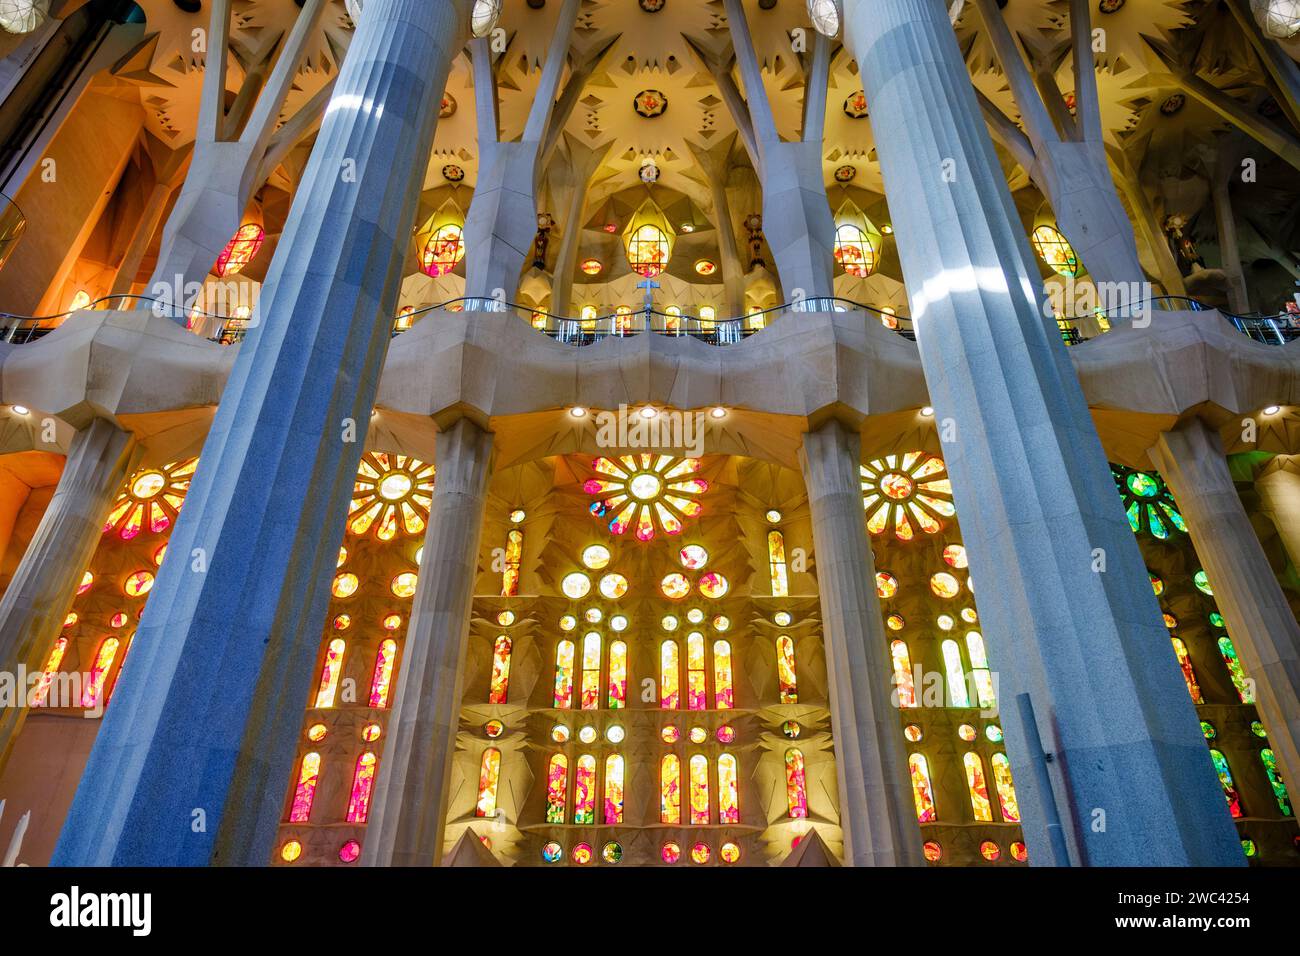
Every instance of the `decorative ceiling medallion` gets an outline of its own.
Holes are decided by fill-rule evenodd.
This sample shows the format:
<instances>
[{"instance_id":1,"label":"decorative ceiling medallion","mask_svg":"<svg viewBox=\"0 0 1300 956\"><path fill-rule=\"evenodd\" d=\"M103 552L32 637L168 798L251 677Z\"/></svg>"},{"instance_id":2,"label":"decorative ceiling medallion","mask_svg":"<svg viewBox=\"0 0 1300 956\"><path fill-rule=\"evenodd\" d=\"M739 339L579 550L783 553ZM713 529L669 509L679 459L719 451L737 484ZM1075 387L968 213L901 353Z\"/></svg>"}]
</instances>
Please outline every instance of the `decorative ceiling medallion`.
<instances>
[{"instance_id":1,"label":"decorative ceiling medallion","mask_svg":"<svg viewBox=\"0 0 1300 956\"><path fill-rule=\"evenodd\" d=\"M667 108L667 98L661 91L653 89L646 89L637 94L634 100L634 108L637 114L645 118L653 118L664 114Z\"/></svg>"},{"instance_id":2,"label":"decorative ceiling medallion","mask_svg":"<svg viewBox=\"0 0 1300 956\"><path fill-rule=\"evenodd\" d=\"M584 260L580 265L580 269L584 274L593 276L599 274L603 268L603 264L599 259L589 258Z\"/></svg>"},{"instance_id":3,"label":"decorative ceiling medallion","mask_svg":"<svg viewBox=\"0 0 1300 956\"><path fill-rule=\"evenodd\" d=\"M447 181L457 183L463 181L465 173L462 167L454 164L447 164L442 167L442 174Z\"/></svg>"},{"instance_id":4,"label":"decorative ceiling medallion","mask_svg":"<svg viewBox=\"0 0 1300 956\"><path fill-rule=\"evenodd\" d=\"M1171 116L1177 113L1184 107L1186 100L1185 95L1181 93L1175 93L1164 100L1160 106L1160 112L1164 115Z\"/></svg>"},{"instance_id":5,"label":"decorative ceiling medallion","mask_svg":"<svg viewBox=\"0 0 1300 956\"><path fill-rule=\"evenodd\" d=\"M843 106L843 110L846 115L853 119L865 118L868 114L867 103L864 90L858 90L848 96L844 101Z\"/></svg>"},{"instance_id":6,"label":"decorative ceiling medallion","mask_svg":"<svg viewBox=\"0 0 1300 956\"><path fill-rule=\"evenodd\" d=\"M660 176L660 168L652 161L643 164L639 170L639 178L643 183L650 184L657 182Z\"/></svg>"},{"instance_id":7,"label":"decorative ceiling medallion","mask_svg":"<svg viewBox=\"0 0 1300 956\"><path fill-rule=\"evenodd\" d=\"M666 4L666 0L639 0L639 5L644 12L651 13L656 13L662 10Z\"/></svg>"},{"instance_id":8,"label":"decorative ceiling medallion","mask_svg":"<svg viewBox=\"0 0 1300 956\"><path fill-rule=\"evenodd\" d=\"M455 114L457 107L457 103L452 94L444 92L441 102L439 117L442 119L448 118Z\"/></svg>"},{"instance_id":9,"label":"decorative ceiling medallion","mask_svg":"<svg viewBox=\"0 0 1300 956\"><path fill-rule=\"evenodd\" d=\"M834 177L837 182L844 183L848 183L854 179L857 171L855 166L850 165L844 165L837 168L834 173Z\"/></svg>"},{"instance_id":10,"label":"decorative ceiling medallion","mask_svg":"<svg viewBox=\"0 0 1300 956\"><path fill-rule=\"evenodd\" d=\"M718 267L714 261L707 259L701 259L695 262L694 267L695 271L702 276L710 276L716 273Z\"/></svg>"},{"instance_id":11,"label":"decorative ceiling medallion","mask_svg":"<svg viewBox=\"0 0 1300 956\"><path fill-rule=\"evenodd\" d=\"M1111 14L1116 12L1124 6L1126 0L1100 0L1098 7L1099 11L1104 14Z\"/></svg>"}]
</instances>

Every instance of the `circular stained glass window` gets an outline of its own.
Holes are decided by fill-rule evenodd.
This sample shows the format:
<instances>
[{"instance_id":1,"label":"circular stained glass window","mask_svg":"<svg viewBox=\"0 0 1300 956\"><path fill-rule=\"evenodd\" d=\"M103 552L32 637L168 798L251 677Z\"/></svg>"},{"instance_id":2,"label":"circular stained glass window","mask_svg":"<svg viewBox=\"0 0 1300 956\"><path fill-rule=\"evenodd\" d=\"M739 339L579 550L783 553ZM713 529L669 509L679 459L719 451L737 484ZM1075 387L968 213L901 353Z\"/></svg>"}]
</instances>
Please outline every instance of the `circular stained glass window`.
<instances>
[{"instance_id":1,"label":"circular stained glass window","mask_svg":"<svg viewBox=\"0 0 1300 956\"><path fill-rule=\"evenodd\" d=\"M898 587L898 579L888 571L878 571L875 576L876 580L876 588L878 597L882 599L892 598L897 593Z\"/></svg>"},{"instance_id":2,"label":"circular stained glass window","mask_svg":"<svg viewBox=\"0 0 1300 956\"><path fill-rule=\"evenodd\" d=\"M559 743L566 743L570 738L570 730L567 725L561 724L556 724L551 731L551 737L554 742Z\"/></svg>"},{"instance_id":3,"label":"circular stained glass window","mask_svg":"<svg viewBox=\"0 0 1300 956\"><path fill-rule=\"evenodd\" d=\"M1200 726L1206 740L1213 740L1216 736L1217 732L1213 724L1204 720L1200 720Z\"/></svg>"},{"instance_id":4,"label":"circular stained glass window","mask_svg":"<svg viewBox=\"0 0 1300 956\"><path fill-rule=\"evenodd\" d=\"M887 497L896 500L904 500L913 493L914 485L912 481L908 476L898 472L889 472L882 477L879 484L881 492Z\"/></svg>"},{"instance_id":5,"label":"circular stained glass window","mask_svg":"<svg viewBox=\"0 0 1300 956\"><path fill-rule=\"evenodd\" d=\"M414 572L404 572L394 577L391 583L392 594L400 598L409 598L415 595L419 578Z\"/></svg>"},{"instance_id":6,"label":"circular stained glass window","mask_svg":"<svg viewBox=\"0 0 1300 956\"><path fill-rule=\"evenodd\" d=\"M1212 596L1213 592L1206 573L1203 569L1195 572L1193 579L1195 585L1197 589L1208 596Z\"/></svg>"},{"instance_id":7,"label":"circular stained glass window","mask_svg":"<svg viewBox=\"0 0 1300 956\"><path fill-rule=\"evenodd\" d=\"M396 614L389 614L383 620L382 625L385 629L390 631L399 629L402 623L402 619L400 615Z\"/></svg>"},{"instance_id":8,"label":"circular stained glass window","mask_svg":"<svg viewBox=\"0 0 1300 956\"><path fill-rule=\"evenodd\" d=\"M591 862L593 856L592 847L587 842L582 842L575 845L571 853L571 858L574 863L580 865L585 865Z\"/></svg>"},{"instance_id":9,"label":"circular stained glass window","mask_svg":"<svg viewBox=\"0 0 1300 956\"><path fill-rule=\"evenodd\" d=\"M790 613L783 611L779 611L774 616L774 622L781 627L785 627L789 625L792 619Z\"/></svg>"},{"instance_id":10,"label":"circular stained glass window","mask_svg":"<svg viewBox=\"0 0 1300 956\"><path fill-rule=\"evenodd\" d=\"M327 727L322 723L315 723L307 731L307 738L312 742L318 742L324 739L328 733Z\"/></svg>"},{"instance_id":11,"label":"circular stained glass window","mask_svg":"<svg viewBox=\"0 0 1300 956\"><path fill-rule=\"evenodd\" d=\"M611 554L608 548L599 544L593 544L584 549L581 559L584 566L591 570L600 570L607 566L611 559Z\"/></svg>"},{"instance_id":12,"label":"circular stained glass window","mask_svg":"<svg viewBox=\"0 0 1300 956\"><path fill-rule=\"evenodd\" d=\"M302 850L301 842L294 840L290 840L283 845L280 853L281 859L285 862L291 863L297 860L301 856Z\"/></svg>"},{"instance_id":13,"label":"circular stained glass window","mask_svg":"<svg viewBox=\"0 0 1300 956\"><path fill-rule=\"evenodd\" d=\"M940 630L947 631L952 630L955 625L955 621L950 615L944 614L940 614L936 620L936 623Z\"/></svg>"},{"instance_id":14,"label":"circular stained glass window","mask_svg":"<svg viewBox=\"0 0 1300 956\"><path fill-rule=\"evenodd\" d=\"M660 587L662 592L668 599L675 600L683 599L689 595L691 587L690 583L686 576L678 572L674 572L667 575L662 579Z\"/></svg>"},{"instance_id":15,"label":"circular stained glass window","mask_svg":"<svg viewBox=\"0 0 1300 956\"><path fill-rule=\"evenodd\" d=\"M573 572L562 578L561 589L564 594L571 599L579 599L588 594L591 588L590 580L586 575L579 572Z\"/></svg>"},{"instance_id":16,"label":"circular stained glass window","mask_svg":"<svg viewBox=\"0 0 1300 956\"><path fill-rule=\"evenodd\" d=\"M945 547L943 551L943 559L950 566L959 569L965 569L968 565L966 550L962 545L953 544Z\"/></svg>"},{"instance_id":17,"label":"circular stained glass window","mask_svg":"<svg viewBox=\"0 0 1300 956\"><path fill-rule=\"evenodd\" d=\"M592 607L585 610L583 615L585 621L592 624L599 623L603 618L603 613L600 608Z\"/></svg>"},{"instance_id":18,"label":"circular stained glass window","mask_svg":"<svg viewBox=\"0 0 1300 956\"><path fill-rule=\"evenodd\" d=\"M562 847L557 843L553 841L547 843L542 847L541 854L542 860L547 863L554 863L560 860L562 856Z\"/></svg>"},{"instance_id":19,"label":"circular stained glass window","mask_svg":"<svg viewBox=\"0 0 1300 956\"><path fill-rule=\"evenodd\" d=\"M513 612L509 610L504 610L499 612L496 619L499 625L504 626L509 626L515 622L515 616Z\"/></svg>"},{"instance_id":20,"label":"circular stained glass window","mask_svg":"<svg viewBox=\"0 0 1300 956\"><path fill-rule=\"evenodd\" d=\"M1241 840L1241 845L1244 853L1249 859L1257 855L1257 848L1255 842L1252 840L1247 838Z\"/></svg>"},{"instance_id":21,"label":"circular stained glass window","mask_svg":"<svg viewBox=\"0 0 1300 956\"><path fill-rule=\"evenodd\" d=\"M720 858L724 863L729 864L735 863L740 859L741 853L739 846L732 842L727 842L722 845L720 849Z\"/></svg>"},{"instance_id":22,"label":"circular stained glass window","mask_svg":"<svg viewBox=\"0 0 1300 956\"><path fill-rule=\"evenodd\" d=\"M621 632L626 630L629 622L627 616L621 615L615 615L611 618L609 623L612 630L616 632Z\"/></svg>"},{"instance_id":23,"label":"circular stained glass window","mask_svg":"<svg viewBox=\"0 0 1300 956\"><path fill-rule=\"evenodd\" d=\"M349 597L356 592L359 586L359 579L355 574L349 573L343 573L336 576L332 586L332 593L334 597L341 598L345 598Z\"/></svg>"},{"instance_id":24,"label":"circular stained glass window","mask_svg":"<svg viewBox=\"0 0 1300 956\"><path fill-rule=\"evenodd\" d=\"M994 841L983 841L980 846L980 851L983 858L991 862L1000 859L1000 848Z\"/></svg>"},{"instance_id":25,"label":"circular stained glass window","mask_svg":"<svg viewBox=\"0 0 1300 956\"><path fill-rule=\"evenodd\" d=\"M669 725L662 728L660 736L663 741L669 744L676 743L680 738L680 730L674 725Z\"/></svg>"},{"instance_id":26,"label":"circular stained glass window","mask_svg":"<svg viewBox=\"0 0 1300 956\"><path fill-rule=\"evenodd\" d=\"M620 844L616 842L609 842L602 848L602 859L609 864L618 864L621 860L623 856L623 850Z\"/></svg>"},{"instance_id":27,"label":"circular stained glass window","mask_svg":"<svg viewBox=\"0 0 1300 956\"><path fill-rule=\"evenodd\" d=\"M775 524L780 522L782 519L782 513L774 509L773 509L767 511L765 515L766 519L771 523Z\"/></svg>"},{"instance_id":28,"label":"circular stained glass window","mask_svg":"<svg viewBox=\"0 0 1300 956\"><path fill-rule=\"evenodd\" d=\"M1010 846L1010 851L1013 859L1018 862L1026 862L1028 857L1026 845L1022 842L1018 841L1013 841Z\"/></svg>"},{"instance_id":29,"label":"circular stained glass window","mask_svg":"<svg viewBox=\"0 0 1300 956\"><path fill-rule=\"evenodd\" d=\"M149 593L154 583L154 575L147 571L136 571L125 580L124 591L128 597L139 597Z\"/></svg>"},{"instance_id":30,"label":"circular stained glass window","mask_svg":"<svg viewBox=\"0 0 1300 956\"><path fill-rule=\"evenodd\" d=\"M703 575L699 580L699 589L704 596L711 599L718 599L724 596L729 590L729 583L724 576L716 572L710 572Z\"/></svg>"},{"instance_id":31,"label":"circular stained glass window","mask_svg":"<svg viewBox=\"0 0 1300 956\"><path fill-rule=\"evenodd\" d=\"M706 864L709 860L711 856L711 850L709 846L701 841L692 846L690 857L693 863L700 865Z\"/></svg>"},{"instance_id":32,"label":"circular stained glass window","mask_svg":"<svg viewBox=\"0 0 1300 956\"><path fill-rule=\"evenodd\" d=\"M971 742L976 739L977 733L974 727L969 724L961 724L958 729L958 736L964 741Z\"/></svg>"},{"instance_id":33,"label":"circular stained glass window","mask_svg":"<svg viewBox=\"0 0 1300 956\"><path fill-rule=\"evenodd\" d=\"M663 844L661 852L661 857L666 864L674 864L680 860L681 856L681 849L680 844L670 841Z\"/></svg>"},{"instance_id":34,"label":"circular stained glass window","mask_svg":"<svg viewBox=\"0 0 1300 956\"><path fill-rule=\"evenodd\" d=\"M705 566L709 558L708 550L697 544L691 544L682 548L680 552L680 559L683 566L690 570L699 570Z\"/></svg>"},{"instance_id":35,"label":"circular stained glass window","mask_svg":"<svg viewBox=\"0 0 1300 956\"><path fill-rule=\"evenodd\" d=\"M610 743L617 744L622 742L625 737L625 730L621 725L615 724L608 727L606 731L606 738Z\"/></svg>"},{"instance_id":36,"label":"circular stained glass window","mask_svg":"<svg viewBox=\"0 0 1300 956\"><path fill-rule=\"evenodd\" d=\"M617 600L626 594L628 589L628 581L626 577L620 574L615 573L603 576L599 583L599 591L606 599Z\"/></svg>"},{"instance_id":37,"label":"circular stained glass window","mask_svg":"<svg viewBox=\"0 0 1300 956\"><path fill-rule=\"evenodd\" d=\"M661 626L663 630L670 632L675 631L679 625L678 619L673 615L665 615L661 621Z\"/></svg>"},{"instance_id":38,"label":"circular stained glass window","mask_svg":"<svg viewBox=\"0 0 1300 956\"><path fill-rule=\"evenodd\" d=\"M976 623L978 619L977 612L972 608L964 608L961 612L962 619L968 623Z\"/></svg>"},{"instance_id":39,"label":"circular stained glass window","mask_svg":"<svg viewBox=\"0 0 1300 956\"><path fill-rule=\"evenodd\" d=\"M492 719L485 724L484 730L486 735L490 738L494 739L500 737L504 731L504 725L500 720Z\"/></svg>"},{"instance_id":40,"label":"circular stained glass window","mask_svg":"<svg viewBox=\"0 0 1300 956\"><path fill-rule=\"evenodd\" d=\"M935 595L944 599L950 599L956 596L960 591L960 584L954 576L946 572L938 572L931 577L930 588Z\"/></svg>"},{"instance_id":41,"label":"circular stained glass window","mask_svg":"<svg viewBox=\"0 0 1300 956\"><path fill-rule=\"evenodd\" d=\"M579 740L583 743L590 743L594 742L597 736L597 732L593 726L588 725L580 728L578 735Z\"/></svg>"},{"instance_id":42,"label":"circular stained glass window","mask_svg":"<svg viewBox=\"0 0 1300 956\"><path fill-rule=\"evenodd\" d=\"M915 724L909 724L904 729L905 738L911 742L919 742L923 736L923 732L920 726Z\"/></svg>"},{"instance_id":43,"label":"circular stained glass window","mask_svg":"<svg viewBox=\"0 0 1300 956\"><path fill-rule=\"evenodd\" d=\"M896 614L890 614L886 621L887 625L891 630L898 631L902 629L905 625L905 620L902 615Z\"/></svg>"},{"instance_id":44,"label":"circular stained glass window","mask_svg":"<svg viewBox=\"0 0 1300 956\"><path fill-rule=\"evenodd\" d=\"M336 630L347 630L351 625L351 617L347 614L338 614L333 621L333 628Z\"/></svg>"},{"instance_id":45,"label":"circular stained glass window","mask_svg":"<svg viewBox=\"0 0 1300 956\"><path fill-rule=\"evenodd\" d=\"M717 729L716 733L716 737L719 742L726 744L733 742L736 738L736 732L734 727L728 724L724 724Z\"/></svg>"},{"instance_id":46,"label":"circular stained glass window","mask_svg":"<svg viewBox=\"0 0 1300 956\"><path fill-rule=\"evenodd\" d=\"M634 497L642 501L648 501L658 496L662 488L662 484L658 476L648 472L635 475L630 481L628 486L629 490Z\"/></svg>"},{"instance_id":47,"label":"circular stained glass window","mask_svg":"<svg viewBox=\"0 0 1300 956\"><path fill-rule=\"evenodd\" d=\"M360 844L354 840L349 840L343 844L338 853L339 860L345 863L355 862L359 858L360 852Z\"/></svg>"},{"instance_id":48,"label":"circular stained glass window","mask_svg":"<svg viewBox=\"0 0 1300 956\"><path fill-rule=\"evenodd\" d=\"M986 727L985 734L986 738L991 742L996 743L1003 742L1004 736L1001 726L992 724Z\"/></svg>"},{"instance_id":49,"label":"circular stained glass window","mask_svg":"<svg viewBox=\"0 0 1300 956\"><path fill-rule=\"evenodd\" d=\"M794 721L787 721L782 726L783 735L789 739L797 739L801 734L801 725Z\"/></svg>"},{"instance_id":50,"label":"circular stained glass window","mask_svg":"<svg viewBox=\"0 0 1300 956\"><path fill-rule=\"evenodd\" d=\"M716 615L712 620L712 625L714 629L720 632L726 632L731 627L731 620L725 615Z\"/></svg>"},{"instance_id":51,"label":"circular stained glass window","mask_svg":"<svg viewBox=\"0 0 1300 956\"><path fill-rule=\"evenodd\" d=\"M689 732L689 738L692 743L701 744L708 738L708 733L706 729L702 727L697 726L691 728Z\"/></svg>"},{"instance_id":52,"label":"circular stained glass window","mask_svg":"<svg viewBox=\"0 0 1300 956\"><path fill-rule=\"evenodd\" d=\"M1137 471L1129 473L1126 480L1129 490L1136 496L1144 498L1151 498L1159 494L1159 485L1150 475Z\"/></svg>"},{"instance_id":53,"label":"circular stained glass window","mask_svg":"<svg viewBox=\"0 0 1300 956\"><path fill-rule=\"evenodd\" d=\"M1223 628L1226 627L1222 615L1217 612L1211 612L1209 615L1209 620L1212 626L1219 628Z\"/></svg>"},{"instance_id":54,"label":"circular stained glass window","mask_svg":"<svg viewBox=\"0 0 1300 956\"><path fill-rule=\"evenodd\" d=\"M702 622L704 618L703 611L698 608L692 608L687 611L686 617L688 621L693 624L698 624Z\"/></svg>"},{"instance_id":55,"label":"circular stained glass window","mask_svg":"<svg viewBox=\"0 0 1300 956\"><path fill-rule=\"evenodd\" d=\"M399 501L412 491L414 484L409 474L400 471L396 471L383 476L380 480L377 487L380 496L389 501Z\"/></svg>"},{"instance_id":56,"label":"circular stained glass window","mask_svg":"<svg viewBox=\"0 0 1300 956\"><path fill-rule=\"evenodd\" d=\"M597 275L603 270L603 264L599 259L589 258L582 261L580 268L583 273L587 275Z\"/></svg>"},{"instance_id":57,"label":"circular stained glass window","mask_svg":"<svg viewBox=\"0 0 1300 956\"><path fill-rule=\"evenodd\" d=\"M137 477L132 484L131 493L137 498L144 500L152 498L162 491L166 483L166 479L162 473L155 471L147 471Z\"/></svg>"},{"instance_id":58,"label":"circular stained glass window","mask_svg":"<svg viewBox=\"0 0 1300 956\"><path fill-rule=\"evenodd\" d=\"M936 862L940 860L942 855L941 847L939 843L934 841L926 841L923 846L923 851L925 859L930 862Z\"/></svg>"},{"instance_id":59,"label":"circular stained glass window","mask_svg":"<svg viewBox=\"0 0 1300 956\"><path fill-rule=\"evenodd\" d=\"M571 614L566 614L561 617L559 621L560 629L566 632L572 632L576 627L577 620L575 616Z\"/></svg>"},{"instance_id":60,"label":"circular stained glass window","mask_svg":"<svg viewBox=\"0 0 1300 956\"><path fill-rule=\"evenodd\" d=\"M1253 734L1260 738L1267 738L1267 732L1262 722L1255 720L1250 725Z\"/></svg>"}]
</instances>

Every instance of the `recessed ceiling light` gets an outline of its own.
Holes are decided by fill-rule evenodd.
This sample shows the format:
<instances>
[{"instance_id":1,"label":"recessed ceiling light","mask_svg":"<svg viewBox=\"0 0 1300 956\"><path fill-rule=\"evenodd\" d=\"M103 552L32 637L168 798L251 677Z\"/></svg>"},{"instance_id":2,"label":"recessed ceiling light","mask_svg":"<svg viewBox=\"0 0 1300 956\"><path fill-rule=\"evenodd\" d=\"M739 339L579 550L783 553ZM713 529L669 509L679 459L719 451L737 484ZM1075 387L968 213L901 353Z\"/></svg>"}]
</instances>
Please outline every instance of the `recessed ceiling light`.
<instances>
[{"instance_id":1,"label":"recessed ceiling light","mask_svg":"<svg viewBox=\"0 0 1300 956\"><path fill-rule=\"evenodd\" d=\"M1272 415L1276 414L1281 410L1280 406L1274 405L1270 405L1263 409L1264 414L1268 415Z\"/></svg>"},{"instance_id":2,"label":"recessed ceiling light","mask_svg":"<svg viewBox=\"0 0 1300 956\"><path fill-rule=\"evenodd\" d=\"M727 413L725 407L717 406L712 408L710 413L713 418L718 419L725 417Z\"/></svg>"},{"instance_id":3,"label":"recessed ceiling light","mask_svg":"<svg viewBox=\"0 0 1300 956\"><path fill-rule=\"evenodd\" d=\"M587 408L580 406L574 406L569 411L570 415L575 418L584 418L587 414Z\"/></svg>"},{"instance_id":4,"label":"recessed ceiling light","mask_svg":"<svg viewBox=\"0 0 1300 956\"><path fill-rule=\"evenodd\" d=\"M656 417L658 413L658 410L652 406L647 405L641 408L640 413L641 417L648 419L652 419Z\"/></svg>"},{"instance_id":5,"label":"recessed ceiling light","mask_svg":"<svg viewBox=\"0 0 1300 956\"><path fill-rule=\"evenodd\" d=\"M921 408L920 413L923 417L932 417L934 413L934 409L930 406L926 406Z\"/></svg>"},{"instance_id":6,"label":"recessed ceiling light","mask_svg":"<svg viewBox=\"0 0 1300 956\"><path fill-rule=\"evenodd\" d=\"M12 406L14 412L19 415L24 415L28 414L29 410L27 407L19 405Z\"/></svg>"},{"instance_id":7,"label":"recessed ceiling light","mask_svg":"<svg viewBox=\"0 0 1300 956\"><path fill-rule=\"evenodd\" d=\"M893 230L890 224L887 223L881 226L882 233L888 235L893 233Z\"/></svg>"}]
</instances>

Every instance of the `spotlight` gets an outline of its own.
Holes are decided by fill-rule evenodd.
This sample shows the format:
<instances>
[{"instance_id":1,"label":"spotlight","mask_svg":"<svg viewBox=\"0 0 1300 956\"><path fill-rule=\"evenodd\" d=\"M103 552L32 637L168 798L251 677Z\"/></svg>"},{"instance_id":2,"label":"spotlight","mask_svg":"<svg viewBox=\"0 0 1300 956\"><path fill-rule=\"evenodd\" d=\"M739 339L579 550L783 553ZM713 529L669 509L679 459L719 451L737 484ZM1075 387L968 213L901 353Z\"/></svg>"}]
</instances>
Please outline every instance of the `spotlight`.
<instances>
[{"instance_id":1,"label":"spotlight","mask_svg":"<svg viewBox=\"0 0 1300 956\"><path fill-rule=\"evenodd\" d=\"M892 226L887 223L881 226L881 230L883 234L888 235L893 233Z\"/></svg>"},{"instance_id":2,"label":"spotlight","mask_svg":"<svg viewBox=\"0 0 1300 956\"><path fill-rule=\"evenodd\" d=\"M11 407L15 413L19 415L26 415L29 413L29 409L27 407L20 405L15 405Z\"/></svg>"},{"instance_id":3,"label":"spotlight","mask_svg":"<svg viewBox=\"0 0 1300 956\"><path fill-rule=\"evenodd\" d=\"M1281 411L1280 406L1276 405L1271 405L1263 408L1263 413L1267 415L1274 415Z\"/></svg>"},{"instance_id":4,"label":"spotlight","mask_svg":"<svg viewBox=\"0 0 1300 956\"><path fill-rule=\"evenodd\" d=\"M639 410L642 418L647 419L652 419L656 417L658 413L658 410L652 406L645 406Z\"/></svg>"},{"instance_id":5,"label":"spotlight","mask_svg":"<svg viewBox=\"0 0 1300 956\"><path fill-rule=\"evenodd\" d=\"M587 408L580 406L574 406L569 411L570 416L577 419L584 418L587 414Z\"/></svg>"},{"instance_id":6,"label":"spotlight","mask_svg":"<svg viewBox=\"0 0 1300 956\"><path fill-rule=\"evenodd\" d=\"M920 413L923 417L932 417L934 414L934 410L931 406L926 406L921 408Z\"/></svg>"},{"instance_id":7,"label":"spotlight","mask_svg":"<svg viewBox=\"0 0 1300 956\"><path fill-rule=\"evenodd\" d=\"M710 412L711 417L718 419L725 417L727 413L726 409L720 406L713 407Z\"/></svg>"}]
</instances>

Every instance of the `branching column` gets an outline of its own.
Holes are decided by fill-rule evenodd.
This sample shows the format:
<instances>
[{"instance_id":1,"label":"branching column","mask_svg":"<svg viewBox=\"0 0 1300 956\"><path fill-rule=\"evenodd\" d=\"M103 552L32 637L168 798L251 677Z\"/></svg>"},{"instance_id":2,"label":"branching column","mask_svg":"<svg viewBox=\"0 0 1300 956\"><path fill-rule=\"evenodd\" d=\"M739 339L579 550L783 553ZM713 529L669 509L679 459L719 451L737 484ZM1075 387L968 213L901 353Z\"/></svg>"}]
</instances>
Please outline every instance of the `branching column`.
<instances>
[{"instance_id":1,"label":"branching column","mask_svg":"<svg viewBox=\"0 0 1300 956\"><path fill-rule=\"evenodd\" d=\"M1287 554L1296 568L1300 570L1300 455L1275 455L1257 474L1254 485L1260 499L1262 509L1272 517Z\"/></svg>"},{"instance_id":2,"label":"branching column","mask_svg":"<svg viewBox=\"0 0 1300 956\"><path fill-rule=\"evenodd\" d=\"M0 603L0 671L16 675L24 667L28 674L39 673L48 658L83 575L100 540L110 506L139 457L139 447L133 436L106 420L97 418L74 436L60 480L33 537ZM0 707L0 770L6 761L28 711L26 706Z\"/></svg>"},{"instance_id":3,"label":"branching column","mask_svg":"<svg viewBox=\"0 0 1300 956\"><path fill-rule=\"evenodd\" d=\"M897 713L892 700L892 675L880 604L875 591L875 568L865 529L859 471L861 457L859 436L834 419L804 436L800 458L810 503L815 558L822 615L846 863L857 866L922 865L921 843Z\"/></svg>"},{"instance_id":4,"label":"branching column","mask_svg":"<svg viewBox=\"0 0 1300 956\"><path fill-rule=\"evenodd\" d=\"M1054 323L1042 313L1039 273L983 122L946 10L938 0L846 0L846 44L860 65L922 361L976 583L979 609L999 672L1001 700L1030 695L1038 735L1053 754L1050 789L1027 770L1044 759L1029 749L1027 727L1003 717L1032 864L1242 865L1245 861L1161 618L1136 541L1126 521L1080 386ZM1047 827L1055 803L1066 825L1067 859L1057 858Z\"/></svg>"},{"instance_id":5,"label":"branching column","mask_svg":"<svg viewBox=\"0 0 1300 956\"><path fill-rule=\"evenodd\" d=\"M429 866L441 862L451 770L460 717L464 665L472 599L490 467L492 436L465 418L437 436L435 488L422 556L419 584L403 650L403 661L361 861L366 865Z\"/></svg>"},{"instance_id":6,"label":"branching column","mask_svg":"<svg viewBox=\"0 0 1300 956\"><path fill-rule=\"evenodd\" d=\"M59 865L265 865L270 858L327 609L332 579L365 434L390 337L399 284L449 67L468 33L468 0L368 0L262 290L249 337L240 350L129 657L52 859Z\"/></svg>"},{"instance_id":7,"label":"branching column","mask_svg":"<svg viewBox=\"0 0 1300 956\"><path fill-rule=\"evenodd\" d=\"M1290 787L1300 786L1300 628L1265 555L1233 483L1219 434L1197 417L1162 435L1150 455L1161 475L1169 485L1187 522L1188 530L1248 677L1255 682L1257 707L1284 776Z\"/></svg>"}]
</instances>

